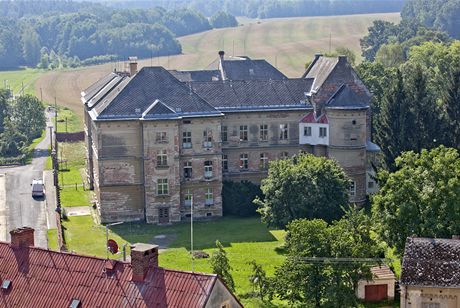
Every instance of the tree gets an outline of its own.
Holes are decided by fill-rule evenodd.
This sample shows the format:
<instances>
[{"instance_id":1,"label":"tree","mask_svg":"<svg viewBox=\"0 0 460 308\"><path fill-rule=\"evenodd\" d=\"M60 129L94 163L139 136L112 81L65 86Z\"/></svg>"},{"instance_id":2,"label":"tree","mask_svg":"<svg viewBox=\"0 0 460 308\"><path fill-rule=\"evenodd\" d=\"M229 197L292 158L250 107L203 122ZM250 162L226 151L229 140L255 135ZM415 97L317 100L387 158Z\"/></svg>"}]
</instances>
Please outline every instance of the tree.
<instances>
[{"instance_id":1,"label":"tree","mask_svg":"<svg viewBox=\"0 0 460 308\"><path fill-rule=\"evenodd\" d=\"M326 55L324 56L331 57L336 57L342 55L348 56L347 57L347 59L349 63L353 66L355 66L356 62L356 56L354 52L350 49L345 47L339 47L335 49L334 52L324 54Z\"/></svg>"},{"instance_id":2,"label":"tree","mask_svg":"<svg viewBox=\"0 0 460 308\"><path fill-rule=\"evenodd\" d=\"M222 197L223 209L224 215L234 215L243 217L254 216L257 212L257 207L253 204L253 200L258 196L262 197L262 193L259 186L246 180L241 182L225 181L223 182L222 193Z\"/></svg>"},{"instance_id":3,"label":"tree","mask_svg":"<svg viewBox=\"0 0 460 308\"><path fill-rule=\"evenodd\" d=\"M368 35L364 37L360 41L361 48L362 50L362 54L365 59L372 62L375 58L377 52L383 44L388 43L389 37L397 35L397 26L392 23L386 21L378 20L374 21L372 26L368 28Z\"/></svg>"},{"instance_id":4,"label":"tree","mask_svg":"<svg viewBox=\"0 0 460 308\"><path fill-rule=\"evenodd\" d=\"M29 27L23 30L22 39L23 53L23 57L27 65L34 67L39 63L41 55L40 50L40 42L39 37L36 31L31 27Z\"/></svg>"},{"instance_id":5,"label":"tree","mask_svg":"<svg viewBox=\"0 0 460 308\"><path fill-rule=\"evenodd\" d=\"M458 149L460 149L460 65L455 65L448 71L450 72L443 95L442 99L446 110L447 118L450 130L450 138L452 141L452 145Z\"/></svg>"},{"instance_id":6,"label":"tree","mask_svg":"<svg viewBox=\"0 0 460 308\"><path fill-rule=\"evenodd\" d=\"M11 120L12 127L19 132L23 134L27 137L29 141L40 136L42 132L45 128L46 122L43 104L34 96L30 95L25 95L19 97L12 103L10 116Z\"/></svg>"},{"instance_id":7,"label":"tree","mask_svg":"<svg viewBox=\"0 0 460 308\"><path fill-rule=\"evenodd\" d=\"M252 267L251 274L249 278L249 281L253 288L253 289L262 301L264 300L267 294L271 300L271 295L270 280L266 277L266 273L260 264L257 264L255 260L253 260L247 263Z\"/></svg>"},{"instance_id":8,"label":"tree","mask_svg":"<svg viewBox=\"0 0 460 308\"><path fill-rule=\"evenodd\" d=\"M4 89L0 89L0 134L4 132L5 124L5 118L7 117L8 99L10 98L10 94L9 90Z\"/></svg>"},{"instance_id":9,"label":"tree","mask_svg":"<svg viewBox=\"0 0 460 308\"><path fill-rule=\"evenodd\" d=\"M377 52L375 57L375 61L381 64L386 67L397 67L405 61L405 53L402 45L398 44L383 44Z\"/></svg>"},{"instance_id":10,"label":"tree","mask_svg":"<svg viewBox=\"0 0 460 308\"><path fill-rule=\"evenodd\" d=\"M325 221L317 219L311 220L301 219L293 221L287 226L286 245L288 256L282 266L276 269L273 285L274 290L279 297L293 303L299 303L303 306L326 307L356 307L356 300L355 293L359 280L371 278L369 265L356 258L374 258L382 256L382 252L377 243L371 236L371 219L361 210L350 208L342 219L328 225ZM337 258L343 258L352 259L348 262L337 262Z\"/></svg>"},{"instance_id":11,"label":"tree","mask_svg":"<svg viewBox=\"0 0 460 308\"><path fill-rule=\"evenodd\" d=\"M460 234L460 213L458 205L460 204L460 162L459 153L454 149L440 146L430 151L424 150L419 154L411 152L403 153L396 161L397 170L391 173L384 171L379 173L378 177L381 184L380 191L373 197L372 204L373 221L377 222L377 232L380 238L391 246L396 248L397 253L401 256L403 252L406 238L410 236L429 237L440 237L449 238L454 234Z\"/></svg>"},{"instance_id":12,"label":"tree","mask_svg":"<svg viewBox=\"0 0 460 308\"><path fill-rule=\"evenodd\" d=\"M341 217L343 213L342 206L348 205L348 194L349 180L340 166L333 160L308 154L300 154L290 159L277 160L270 163L268 175L262 182L261 188L264 195L264 201L257 197L254 202L259 206L258 210L264 222L271 226L282 228L292 220L302 218L321 218L328 222Z\"/></svg>"},{"instance_id":13,"label":"tree","mask_svg":"<svg viewBox=\"0 0 460 308\"><path fill-rule=\"evenodd\" d=\"M238 26L238 23L235 17L232 15L222 11L220 11L213 15L210 19L210 23L213 28L217 28L234 27Z\"/></svg>"},{"instance_id":14,"label":"tree","mask_svg":"<svg viewBox=\"0 0 460 308\"><path fill-rule=\"evenodd\" d=\"M210 260L211 265L213 272L218 275L224 281L226 285L231 291L235 291L234 281L230 273L231 269L227 255L227 254L223 247L221 243L217 239L216 243L217 251L214 251Z\"/></svg>"}]
</instances>

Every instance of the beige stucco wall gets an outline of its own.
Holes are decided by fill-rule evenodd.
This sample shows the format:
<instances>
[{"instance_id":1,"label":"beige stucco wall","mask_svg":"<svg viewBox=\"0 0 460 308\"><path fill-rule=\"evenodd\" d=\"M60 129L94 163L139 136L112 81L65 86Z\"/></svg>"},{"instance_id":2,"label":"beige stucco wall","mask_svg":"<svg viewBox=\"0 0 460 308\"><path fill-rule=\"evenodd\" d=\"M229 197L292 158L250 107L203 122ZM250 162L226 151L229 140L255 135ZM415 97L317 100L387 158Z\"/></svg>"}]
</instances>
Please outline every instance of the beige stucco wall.
<instances>
[{"instance_id":1,"label":"beige stucco wall","mask_svg":"<svg viewBox=\"0 0 460 308\"><path fill-rule=\"evenodd\" d=\"M236 308L243 307L231 294L227 288L223 284L220 280L217 280L212 290L209 298L205 306L207 308L218 308L222 307L229 308Z\"/></svg>"},{"instance_id":2,"label":"beige stucco wall","mask_svg":"<svg viewBox=\"0 0 460 308\"><path fill-rule=\"evenodd\" d=\"M439 303L441 308L460 308L460 303L459 299L460 295L460 288L439 288L421 287L411 286L407 287L405 286L401 286L401 308L422 308L424 303Z\"/></svg>"},{"instance_id":3,"label":"beige stucco wall","mask_svg":"<svg viewBox=\"0 0 460 308\"><path fill-rule=\"evenodd\" d=\"M390 300L394 299L395 293L394 295L395 287L395 279L375 279L371 281L361 280L358 283L358 287L356 291L356 294L359 299L364 299L365 297L365 286L370 285L381 285L386 284L387 286L387 296Z\"/></svg>"}]
</instances>

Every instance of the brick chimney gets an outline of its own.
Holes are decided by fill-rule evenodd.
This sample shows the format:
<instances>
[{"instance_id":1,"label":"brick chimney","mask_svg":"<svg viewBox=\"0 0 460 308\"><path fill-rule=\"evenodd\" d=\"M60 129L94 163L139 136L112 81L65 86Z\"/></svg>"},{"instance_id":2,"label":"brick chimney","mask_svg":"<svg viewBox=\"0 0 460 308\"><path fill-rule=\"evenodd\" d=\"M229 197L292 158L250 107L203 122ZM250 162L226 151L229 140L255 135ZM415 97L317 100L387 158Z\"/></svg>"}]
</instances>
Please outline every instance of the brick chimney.
<instances>
[{"instance_id":1,"label":"brick chimney","mask_svg":"<svg viewBox=\"0 0 460 308\"><path fill-rule=\"evenodd\" d=\"M149 270L153 269L153 267L158 267L158 245L154 245L141 243L136 243L131 246L131 255L132 277L132 281L143 282Z\"/></svg>"},{"instance_id":2,"label":"brick chimney","mask_svg":"<svg viewBox=\"0 0 460 308\"><path fill-rule=\"evenodd\" d=\"M20 228L14 229L10 231L11 241L11 245L15 247L25 247L34 246L34 229L29 227L24 227Z\"/></svg>"},{"instance_id":3,"label":"brick chimney","mask_svg":"<svg viewBox=\"0 0 460 308\"><path fill-rule=\"evenodd\" d=\"M137 57L129 57L129 73L131 77L135 75L138 71L138 66L137 59L138 61Z\"/></svg>"}]
</instances>

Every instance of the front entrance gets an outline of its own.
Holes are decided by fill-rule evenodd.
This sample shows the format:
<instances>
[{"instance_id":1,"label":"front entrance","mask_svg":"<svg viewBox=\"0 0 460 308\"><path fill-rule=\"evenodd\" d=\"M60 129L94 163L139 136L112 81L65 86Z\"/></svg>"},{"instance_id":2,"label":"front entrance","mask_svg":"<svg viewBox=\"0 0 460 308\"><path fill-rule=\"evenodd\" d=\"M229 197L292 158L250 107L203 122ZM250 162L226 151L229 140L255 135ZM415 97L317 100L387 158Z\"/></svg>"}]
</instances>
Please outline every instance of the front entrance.
<instances>
[{"instance_id":1,"label":"front entrance","mask_svg":"<svg viewBox=\"0 0 460 308\"><path fill-rule=\"evenodd\" d=\"M385 300L387 300L387 296L388 286L387 284L382 284L380 285L369 285L365 286L365 301L368 302L377 302Z\"/></svg>"},{"instance_id":2,"label":"front entrance","mask_svg":"<svg viewBox=\"0 0 460 308\"><path fill-rule=\"evenodd\" d=\"M159 222L160 224L169 223L169 208L160 208L158 209L159 213Z\"/></svg>"}]
</instances>

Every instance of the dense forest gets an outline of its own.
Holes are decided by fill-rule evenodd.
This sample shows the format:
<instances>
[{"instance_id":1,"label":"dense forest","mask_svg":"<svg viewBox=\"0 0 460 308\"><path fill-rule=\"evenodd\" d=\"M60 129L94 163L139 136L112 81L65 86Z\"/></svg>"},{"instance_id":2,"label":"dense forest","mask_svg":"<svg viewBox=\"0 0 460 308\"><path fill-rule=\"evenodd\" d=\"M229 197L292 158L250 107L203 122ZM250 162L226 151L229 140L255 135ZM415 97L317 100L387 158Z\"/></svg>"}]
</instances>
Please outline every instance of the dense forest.
<instances>
[{"instance_id":1,"label":"dense forest","mask_svg":"<svg viewBox=\"0 0 460 308\"><path fill-rule=\"evenodd\" d=\"M137 9L127 9L119 10L106 7L99 4L81 3L76 3L68 1L45 2L33 1L0 2L0 68L16 67L20 65L37 66L42 68L71 67L83 64L91 64L111 60L122 59L132 55L140 57L146 57L176 54L181 53L181 46L175 37L208 30L213 27L210 21L201 14L189 9L167 10L159 8L145 10ZM234 17L227 14L218 13L210 20L218 27L235 26L236 21Z\"/></svg>"},{"instance_id":2,"label":"dense forest","mask_svg":"<svg viewBox=\"0 0 460 308\"><path fill-rule=\"evenodd\" d=\"M107 5L120 8L128 8L132 7L143 8L162 7L168 9L188 8L196 10L207 16L211 16L222 10L236 16L244 16L252 18L265 18L286 17L309 16L335 15L371 13L394 12L399 12L404 4L404 0L346 0L339 1L333 0L178 0L174 1L164 0L153 0L149 1L143 0L124 1L117 1L107 2Z\"/></svg>"}]
</instances>

